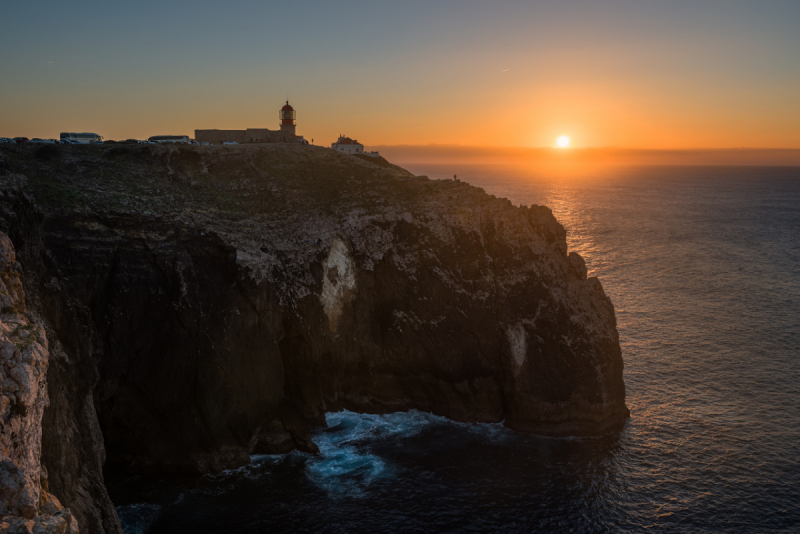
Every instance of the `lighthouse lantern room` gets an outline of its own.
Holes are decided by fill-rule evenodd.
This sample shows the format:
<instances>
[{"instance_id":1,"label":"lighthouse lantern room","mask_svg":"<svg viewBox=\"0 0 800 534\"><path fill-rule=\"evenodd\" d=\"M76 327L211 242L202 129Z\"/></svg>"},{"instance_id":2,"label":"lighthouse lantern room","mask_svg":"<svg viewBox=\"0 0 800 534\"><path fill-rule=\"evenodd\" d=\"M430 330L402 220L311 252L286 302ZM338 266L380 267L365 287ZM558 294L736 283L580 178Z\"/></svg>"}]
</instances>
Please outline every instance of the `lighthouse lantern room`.
<instances>
[{"instance_id":1,"label":"lighthouse lantern room","mask_svg":"<svg viewBox=\"0 0 800 534\"><path fill-rule=\"evenodd\" d=\"M296 123L295 121L296 117L296 112L287 100L285 105L284 105L279 112L280 126L281 131L295 135Z\"/></svg>"}]
</instances>

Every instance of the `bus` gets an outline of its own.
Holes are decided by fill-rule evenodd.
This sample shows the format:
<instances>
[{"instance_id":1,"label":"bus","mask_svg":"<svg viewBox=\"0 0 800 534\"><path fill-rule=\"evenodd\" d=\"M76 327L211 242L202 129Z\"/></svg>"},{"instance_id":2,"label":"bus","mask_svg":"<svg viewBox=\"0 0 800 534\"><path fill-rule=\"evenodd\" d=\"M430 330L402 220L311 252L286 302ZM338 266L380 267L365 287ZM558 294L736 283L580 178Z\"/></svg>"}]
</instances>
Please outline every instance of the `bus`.
<instances>
[{"instance_id":1,"label":"bus","mask_svg":"<svg viewBox=\"0 0 800 534\"><path fill-rule=\"evenodd\" d=\"M93 133L61 133L59 138L63 141L66 140L72 143L87 144L91 144L98 143L102 141L103 137L97 134Z\"/></svg>"},{"instance_id":2,"label":"bus","mask_svg":"<svg viewBox=\"0 0 800 534\"><path fill-rule=\"evenodd\" d=\"M160 136L155 136L149 137L149 141L153 142L164 143L169 143L190 144L190 137L186 136L162 135Z\"/></svg>"}]
</instances>

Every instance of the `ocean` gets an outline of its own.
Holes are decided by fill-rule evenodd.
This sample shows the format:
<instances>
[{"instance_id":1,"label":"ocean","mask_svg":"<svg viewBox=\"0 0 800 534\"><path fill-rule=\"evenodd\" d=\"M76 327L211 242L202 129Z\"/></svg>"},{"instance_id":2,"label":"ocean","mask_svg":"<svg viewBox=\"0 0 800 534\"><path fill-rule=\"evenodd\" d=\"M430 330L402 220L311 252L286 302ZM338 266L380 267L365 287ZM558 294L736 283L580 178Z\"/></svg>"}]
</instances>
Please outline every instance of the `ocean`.
<instances>
[{"instance_id":1,"label":"ocean","mask_svg":"<svg viewBox=\"0 0 800 534\"><path fill-rule=\"evenodd\" d=\"M457 178L518 204L548 205L567 230L569 248L585 257L590 276L598 276L616 308L631 417L623 430L600 437L555 439L515 433L499 425L469 425L418 412L377 416L343 412L327 414L328 427L314 432L322 453L318 457L296 452L279 456L256 456L247 468L199 478L108 474L108 489L128 533L295 532L365 533L388 532L800 532L800 167L625 167L555 172L508 165L412 165L404 167L435 179Z\"/></svg>"}]
</instances>

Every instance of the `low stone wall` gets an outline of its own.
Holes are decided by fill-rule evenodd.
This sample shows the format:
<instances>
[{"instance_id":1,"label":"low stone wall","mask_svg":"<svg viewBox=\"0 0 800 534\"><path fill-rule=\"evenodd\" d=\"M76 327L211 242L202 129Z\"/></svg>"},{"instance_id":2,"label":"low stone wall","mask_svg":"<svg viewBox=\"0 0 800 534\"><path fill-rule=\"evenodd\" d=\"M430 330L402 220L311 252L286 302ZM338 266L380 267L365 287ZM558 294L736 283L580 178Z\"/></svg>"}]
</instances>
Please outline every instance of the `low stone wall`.
<instances>
[{"instance_id":1,"label":"low stone wall","mask_svg":"<svg viewBox=\"0 0 800 534\"><path fill-rule=\"evenodd\" d=\"M282 131L271 130L262 128L250 128L245 130L219 130L215 129L207 130L195 130L195 140L199 142L207 142L213 145L219 145L225 142L233 141L237 143L254 142L285 143L294 143L299 142L297 138L291 137L289 133Z\"/></svg>"}]
</instances>

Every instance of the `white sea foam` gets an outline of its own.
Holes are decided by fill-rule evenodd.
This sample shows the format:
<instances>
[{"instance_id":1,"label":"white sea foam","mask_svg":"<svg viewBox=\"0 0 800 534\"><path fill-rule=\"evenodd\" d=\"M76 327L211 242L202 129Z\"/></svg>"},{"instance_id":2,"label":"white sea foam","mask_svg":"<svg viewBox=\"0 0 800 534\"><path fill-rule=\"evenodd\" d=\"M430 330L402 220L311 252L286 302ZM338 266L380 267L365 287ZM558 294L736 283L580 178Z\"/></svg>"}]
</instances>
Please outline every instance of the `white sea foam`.
<instances>
[{"instance_id":1,"label":"white sea foam","mask_svg":"<svg viewBox=\"0 0 800 534\"><path fill-rule=\"evenodd\" d=\"M240 477L251 479L259 478L265 471L265 467L273 466L281 462L286 456L286 454L277 454L273 455L262 454L258 455L251 455L250 458L251 463L237 468L225 470L218 473L209 473L205 475L207 479L220 480L234 479Z\"/></svg>"},{"instance_id":2,"label":"white sea foam","mask_svg":"<svg viewBox=\"0 0 800 534\"><path fill-rule=\"evenodd\" d=\"M320 449L320 454L307 462L306 471L310 479L317 485L333 496L358 496L375 480L388 474L386 463L370 450L369 441L379 436L398 434L391 423L381 416L356 414L348 411L327 414L326 419L328 428L315 434L314 439Z\"/></svg>"},{"instance_id":3,"label":"white sea foam","mask_svg":"<svg viewBox=\"0 0 800 534\"><path fill-rule=\"evenodd\" d=\"M347 410L325 414L328 427L315 433L313 439L320 449L320 454L309 459L306 465L306 471L310 480L333 496L359 497L375 481L392 477L397 471L388 461L374 452L372 446L383 441L395 442L415 436L427 428L440 425L452 425L464 427L471 433L479 434L489 439L500 439L507 430L500 424L470 424L453 422L443 417L414 410L381 415L355 413Z\"/></svg>"}]
</instances>

